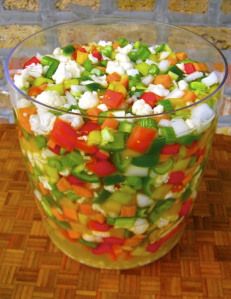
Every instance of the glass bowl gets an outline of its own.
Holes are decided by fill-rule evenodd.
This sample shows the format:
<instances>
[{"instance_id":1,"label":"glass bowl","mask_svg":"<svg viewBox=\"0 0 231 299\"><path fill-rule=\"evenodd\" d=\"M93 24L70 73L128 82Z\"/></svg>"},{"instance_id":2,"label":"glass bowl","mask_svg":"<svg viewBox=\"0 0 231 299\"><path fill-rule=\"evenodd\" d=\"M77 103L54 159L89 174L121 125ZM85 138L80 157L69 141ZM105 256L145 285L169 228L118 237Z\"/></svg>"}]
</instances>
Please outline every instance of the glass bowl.
<instances>
[{"instance_id":1,"label":"glass bowl","mask_svg":"<svg viewBox=\"0 0 231 299\"><path fill-rule=\"evenodd\" d=\"M40 210L47 233L60 250L77 261L98 268L124 269L136 267L155 261L171 250L179 241L183 233L186 221L192 209L197 193L199 184L211 146L222 101L224 83L227 76L227 63L222 53L208 41L189 31L171 25L138 19L125 19L112 17L92 18L53 26L32 35L17 45L10 53L5 64L5 71L19 132L19 140L37 205ZM133 42L139 40L152 45L167 42L174 51L185 52L193 59L207 63L211 70L219 70L221 78L219 86L212 91L210 95L186 107L163 113L147 116L115 117L117 122L127 124L122 132L123 142L119 139L103 151L94 146L89 146L83 138L76 143L72 140L78 138L78 132L70 132L60 125L58 131L61 144L57 145L50 137L50 130L56 121L67 117L86 123L101 124L110 116L79 115L75 112L68 112L40 103L15 86L12 78L28 59L38 53L42 55L52 52L54 48L73 44L85 44L93 41L106 40L114 40L122 36ZM129 124L135 125L148 118L153 118L157 124L155 139L146 155L126 148L126 143L131 134ZM168 140L160 134L161 129L159 124L161 120L182 119L196 114L201 115L200 123L187 135L183 135L174 141ZM41 133L34 134L28 123L28 115L40 119ZM99 176L93 175L87 170L88 160L97 161L96 166ZM108 162L116 168L116 175L107 175ZM43 117L48 112L53 121L46 122ZM149 137L142 134L140 143L144 144ZM210 111L209 115L204 112L206 109ZM22 105L26 102L26 108Z\"/></svg>"}]
</instances>

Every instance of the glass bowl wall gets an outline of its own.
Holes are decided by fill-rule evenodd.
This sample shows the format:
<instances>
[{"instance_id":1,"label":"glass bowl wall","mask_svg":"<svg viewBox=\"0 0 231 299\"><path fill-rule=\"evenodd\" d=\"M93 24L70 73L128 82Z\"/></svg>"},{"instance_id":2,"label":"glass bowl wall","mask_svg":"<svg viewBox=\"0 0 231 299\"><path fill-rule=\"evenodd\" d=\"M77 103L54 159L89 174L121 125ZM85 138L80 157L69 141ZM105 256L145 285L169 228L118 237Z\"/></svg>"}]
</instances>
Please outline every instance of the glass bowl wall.
<instances>
[{"instance_id":1,"label":"glass bowl wall","mask_svg":"<svg viewBox=\"0 0 231 299\"><path fill-rule=\"evenodd\" d=\"M197 194L199 182L205 166L215 130L223 93L223 85L227 75L227 66L223 55L210 43L198 36L186 30L165 24L141 20L126 20L115 18L102 18L61 24L44 30L29 37L12 50L5 65L5 69L12 101L19 129L19 141L37 203L42 215L44 224L51 239L62 251L76 260L91 266L105 268L130 268L149 263L161 257L177 244L183 232L186 220L190 213ZM66 184L60 184L60 180L74 174L73 169L95 156L95 152L87 152L84 148L58 152L51 145L48 134L42 134L38 137L30 130L26 128L23 115L26 111L20 110L19 100L26 99L30 101L30 109L34 115L48 111L59 118L67 113L39 103L25 94L14 85L12 77L28 58L38 53L43 54L51 53L54 48L74 43L82 44L102 40L113 40L122 36L132 42L138 40L145 42L151 45L167 42L174 51L184 51L193 59L207 63L210 69L219 69L223 77L219 87L208 97L190 106L174 111L149 117L159 123L160 119L170 119L189 115L204 105L208 106L212 112L211 116L192 132L194 139L182 138L175 142L172 151L166 153L163 149L166 145L161 136L157 136L156 141L149 153L149 162L147 167L132 166L128 163L134 158L139 160L140 155L125 148L117 151L109 150L109 160L116 165L119 182L105 183L105 179L95 180L86 180L83 185L66 180ZM126 216L121 216L121 210L130 206L136 209L134 215ZM180 183L169 181L169 175L183 173L183 178ZM117 118L120 122L126 120L134 125L146 117L133 117L129 119ZM83 120L99 123L101 119L82 115ZM138 197L145 201L145 205L138 204ZM68 113L76 118L81 117L74 113ZM72 158L68 161L67 156L72 154ZM125 134L125 144L129 134Z\"/></svg>"}]
</instances>

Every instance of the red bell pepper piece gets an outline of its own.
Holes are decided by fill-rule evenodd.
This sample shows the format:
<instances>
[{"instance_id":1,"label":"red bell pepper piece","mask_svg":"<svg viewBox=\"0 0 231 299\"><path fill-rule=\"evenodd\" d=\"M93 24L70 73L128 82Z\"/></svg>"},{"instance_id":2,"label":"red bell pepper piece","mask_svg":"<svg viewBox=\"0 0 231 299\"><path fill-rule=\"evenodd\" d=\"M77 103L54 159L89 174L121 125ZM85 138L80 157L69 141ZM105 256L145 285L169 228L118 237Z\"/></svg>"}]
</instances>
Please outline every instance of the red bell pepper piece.
<instances>
[{"instance_id":1,"label":"red bell pepper piece","mask_svg":"<svg viewBox=\"0 0 231 299\"><path fill-rule=\"evenodd\" d=\"M114 109L118 108L124 101L125 98L123 93L116 91L111 90L107 90L103 97L102 102L109 107L109 108Z\"/></svg>"},{"instance_id":2,"label":"red bell pepper piece","mask_svg":"<svg viewBox=\"0 0 231 299\"><path fill-rule=\"evenodd\" d=\"M190 212L192 207L192 203L193 203L191 198L189 199L183 203L181 208L179 212L179 216L183 217L187 216Z\"/></svg>"},{"instance_id":3,"label":"red bell pepper piece","mask_svg":"<svg viewBox=\"0 0 231 299\"><path fill-rule=\"evenodd\" d=\"M112 254L113 252L112 247L111 249L111 245L103 243L99 244L96 248L91 249L92 253L96 255L100 255L108 253Z\"/></svg>"},{"instance_id":4,"label":"red bell pepper piece","mask_svg":"<svg viewBox=\"0 0 231 299\"><path fill-rule=\"evenodd\" d=\"M84 152L88 154L95 154L97 151L98 150L96 146L91 146L86 143L86 141L82 140L76 140L75 144L75 148Z\"/></svg>"},{"instance_id":5,"label":"red bell pepper piece","mask_svg":"<svg viewBox=\"0 0 231 299\"><path fill-rule=\"evenodd\" d=\"M61 148L59 145L55 145L55 147L53 148L49 147L49 149L53 152L58 155L60 154Z\"/></svg>"},{"instance_id":6,"label":"red bell pepper piece","mask_svg":"<svg viewBox=\"0 0 231 299\"><path fill-rule=\"evenodd\" d=\"M177 185L181 184L185 177L185 173L182 171L173 171L175 172L171 172L169 176L168 183L170 184Z\"/></svg>"},{"instance_id":7,"label":"red bell pepper piece","mask_svg":"<svg viewBox=\"0 0 231 299\"><path fill-rule=\"evenodd\" d=\"M80 133L84 135L88 135L91 131L97 130L100 130L101 129L100 125L94 122L90 121L89 121L85 123L79 130Z\"/></svg>"},{"instance_id":8,"label":"red bell pepper piece","mask_svg":"<svg viewBox=\"0 0 231 299\"><path fill-rule=\"evenodd\" d=\"M166 145L162 148L161 153L161 154L170 155L174 155L178 153L180 149L180 145L178 144L169 144L167 145Z\"/></svg>"},{"instance_id":9,"label":"red bell pepper piece","mask_svg":"<svg viewBox=\"0 0 231 299\"><path fill-rule=\"evenodd\" d=\"M92 220L91 219L88 223L88 228L91 230L105 232L110 230L111 226L106 223L102 223Z\"/></svg>"},{"instance_id":10,"label":"red bell pepper piece","mask_svg":"<svg viewBox=\"0 0 231 299\"><path fill-rule=\"evenodd\" d=\"M87 164L87 168L91 171L97 175L102 177L110 175L116 172L116 167L110 162L106 160L101 160L97 161L93 161Z\"/></svg>"},{"instance_id":11,"label":"red bell pepper piece","mask_svg":"<svg viewBox=\"0 0 231 299\"><path fill-rule=\"evenodd\" d=\"M146 128L139 126L135 126L137 127L134 127L127 141L127 146L128 148L138 152L143 153L148 150L152 143L156 135L156 130L152 128Z\"/></svg>"},{"instance_id":12,"label":"red bell pepper piece","mask_svg":"<svg viewBox=\"0 0 231 299\"><path fill-rule=\"evenodd\" d=\"M56 143L58 145L64 148L69 151L71 151L76 147L77 135L77 134L74 128L68 123L58 118L57 118L54 124L54 126L51 132L51 137Z\"/></svg>"},{"instance_id":13,"label":"red bell pepper piece","mask_svg":"<svg viewBox=\"0 0 231 299\"><path fill-rule=\"evenodd\" d=\"M67 180L70 184L80 186L85 185L85 182L76 177L72 175L70 175L66 177Z\"/></svg>"},{"instance_id":14,"label":"red bell pepper piece","mask_svg":"<svg viewBox=\"0 0 231 299\"><path fill-rule=\"evenodd\" d=\"M146 249L148 250L146 251L152 252L152 253L156 251L160 248L163 243L161 240L161 239L157 241L148 245Z\"/></svg>"},{"instance_id":15,"label":"red bell pepper piece","mask_svg":"<svg viewBox=\"0 0 231 299\"><path fill-rule=\"evenodd\" d=\"M23 68L25 68L30 65L33 64L39 64L40 62L36 56L34 56L28 60L24 63Z\"/></svg>"},{"instance_id":16,"label":"red bell pepper piece","mask_svg":"<svg viewBox=\"0 0 231 299\"><path fill-rule=\"evenodd\" d=\"M96 58L100 61L102 60L102 54L96 49L95 48L92 52L92 56Z\"/></svg>"},{"instance_id":17,"label":"red bell pepper piece","mask_svg":"<svg viewBox=\"0 0 231 299\"><path fill-rule=\"evenodd\" d=\"M158 97L152 92L146 92L142 94L141 98L148 104L149 104L153 109L154 105L155 107L158 100Z\"/></svg>"},{"instance_id":18,"label":"red bell pepper piece","mask_svg":"<svg viewBox=\"0 0 231 299\"><path fill-rule=\"evenodd\" d=\"M107 237L103 239L104 243L106 244L117 245L123 245L125 241L124 239L117 237L115 237L111 236L113 237Z\"/></svg>"},{"instance_id":19,"label":"red bell pepper piece","mask_svg":"<svg viewBox=\"0 0 231 299\"><path fill-rule=\"evenodd\" d=\"M191 63L187 63L185 64L184 65L184 69L186 74L190 74L196 71L196 70L195 66Z\"/></svg>"},{"instance_id":20,"label":"red bell pepper piece","mask_svg":"<svg viewBox=\"0 0 231 299\"><path fill-rule=\"evenodd\" d=\"M110 156L108 152L102 150L98 150L95 154L95 157L99 160L107 160Z\"/></svg>"}]
</instances>

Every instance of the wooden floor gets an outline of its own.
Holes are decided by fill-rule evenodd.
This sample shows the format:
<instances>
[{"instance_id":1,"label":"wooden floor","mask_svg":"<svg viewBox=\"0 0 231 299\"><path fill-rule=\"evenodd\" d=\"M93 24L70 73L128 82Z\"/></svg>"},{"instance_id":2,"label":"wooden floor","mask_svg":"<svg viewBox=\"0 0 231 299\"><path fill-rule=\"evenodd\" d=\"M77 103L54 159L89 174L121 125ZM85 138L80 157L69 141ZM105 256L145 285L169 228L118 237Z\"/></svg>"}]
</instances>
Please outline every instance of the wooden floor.
<instances>
[{"instance_id":1,"label":"wooden floor","mask_svg":"<svg viewBox=\"0 0 231 299\"><path fill-rule=\"evenodd\" d=\"M115 271L94 269L80 264L68 258L51 244L42 226L39 213L34 203L17 141L16 131L14 125L0 125L0 132L0 289L0 299L133 299L200 299L204 298L217 299L231 299L231 137L225 136L216 136L213 148L194 211L181 242L166 256L159 261L150 265L131 270Z\"/></svg>"}]
</instances>

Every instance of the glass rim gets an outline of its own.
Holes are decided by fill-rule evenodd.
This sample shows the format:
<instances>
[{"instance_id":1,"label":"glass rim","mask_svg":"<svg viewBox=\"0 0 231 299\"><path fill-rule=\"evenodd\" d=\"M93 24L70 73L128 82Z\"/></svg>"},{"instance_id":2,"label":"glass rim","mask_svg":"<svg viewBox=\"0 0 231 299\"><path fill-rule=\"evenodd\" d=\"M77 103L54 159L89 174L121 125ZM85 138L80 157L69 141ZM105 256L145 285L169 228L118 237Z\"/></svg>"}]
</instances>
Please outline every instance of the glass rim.
<instances>
[{"instance_id":1,"label":"glass rim","mask_svg":"<svg viewBox=\"0 0 231 299\"><path fill-rule=\"evenodd\" d=\"M219 48L211 42L202 36L187 29L174 25L162 22L156 21L152 19L146 19L142 18L136 19L133 17L129 17L125 18L120 16L99 16L88 19L87 16L82 18L82 19L59 23L42 29L28 36L11 49L6 58L3 62L4 71L6 78L7 82L20 94L25 98L30 101L37 104L58 112L68 114L80 116L88 118L96 118L94 119L103 118L130 119L137 119L144 118L153 117L172 114L182 110L190 108L198 105L204 102L216 94L223 86L227 78L228 74L228 63L225 56ZM108 116L100 115L89 115L85 113L81 113L63 110L62 108L53 107L38 101L27 94L16 86L10 75L9 63L14 54L17 50L21 46L28 40L40 34L49 30L74 23L81 24L90 24L94 25L96 21L103 25L109 24L110 25L115 24L119 24L119 20L122 23L127 23L131 22L143 24L147 23L150 24L157 24L184 31L189 33L200 39L211 47L215 49L220 56L223 62L224 70L224 75L222 80L214 91L205 97L200 100L189 105L174 109L170 111L166 111L159 113L144 115L114 116L106 115ZM123 109L119 109L111 112L121 111ZM110 21L110 23L106 23L106 21Z\"/></svg>"}]
</instances>

